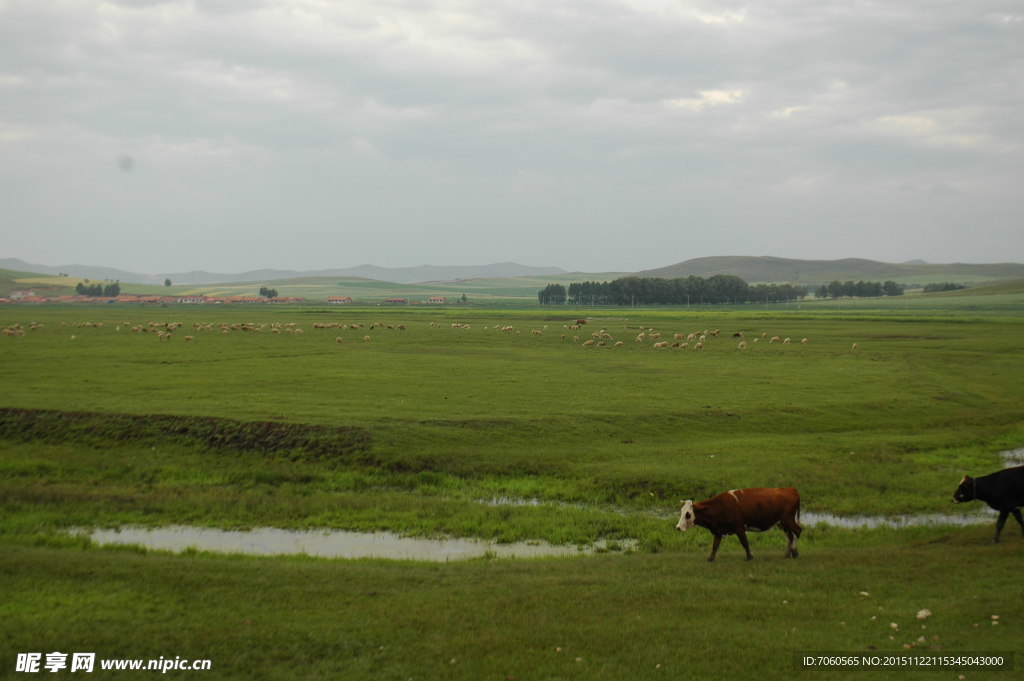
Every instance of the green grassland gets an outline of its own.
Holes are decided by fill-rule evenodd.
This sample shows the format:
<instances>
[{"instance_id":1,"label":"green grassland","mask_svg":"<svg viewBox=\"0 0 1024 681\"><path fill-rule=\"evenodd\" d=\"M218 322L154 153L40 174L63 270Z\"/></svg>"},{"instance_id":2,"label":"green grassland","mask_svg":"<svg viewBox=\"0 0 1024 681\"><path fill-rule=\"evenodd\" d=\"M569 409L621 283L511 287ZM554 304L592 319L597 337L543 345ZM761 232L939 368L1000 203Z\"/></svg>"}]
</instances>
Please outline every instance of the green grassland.
<instances>
[{"instance_id":1,"label":"green grassland","mask_svg":"<svg viewBox=\"0 0 1024 681\"><path fill-rule=\"evenodd\" d=\"M7 297L14 291L30 288L41 296L73 295L75 286L80 280L71 280L67 278L53 277L25 272L4 269L0 268L0 297Z\"/></svg>"},{"instance_id":2,"label":"green grassland","mask_svg":"<svg viewBox=\"0 0 1024 681\"><path fill-rule=\"evenodd\" d=\"M855 678L847 673L801 672L793 666L793 651L1021 650L1024 615L1017 576L1024 547L1018 528L1008 525L1002 545L988 546L992 526L857 531L807 526L799 560L783 560L783 536L777 532L751 538L756 561L745 563L736 539L727 539L716 563L706 564L709 534L674 532L678 501L745 486L795 485L805 510L844 514L947 513L959 477L999 469L1001 450L1024 446L1024 325L1017 290L982 296L916 296L913 303L829 301L770 307L628 310L180 306L0 307L0 328L22 327L24 334L0 336L1 409L37 410L28 426L6 415L0 446L0 677L11 674L14 652L93 649L107 657L187 656L214 660L213 678L384 678L521 679L722 678ZM248 557L98 548L62 532L75 526L177 523L216 527L332 528L585 544L599 540L636 540L636 549L573 559L487 560L442 564ZM654 342L707 330L702 349L656 348ZM173 429L147 428L128 416L175 415ZM252 443L249 433L286 432L308 440ZM240 438L218 438L209 433L209 418ZM878 671L870 678L896 678L906 673ZM921 672L921 678L956 678L948 673ZM935 613L927 622L914 617L923 607ZM75 423L53 412L79 413ZM566 329L581 315L589 324Z\"/></svg>"}]
</instances>

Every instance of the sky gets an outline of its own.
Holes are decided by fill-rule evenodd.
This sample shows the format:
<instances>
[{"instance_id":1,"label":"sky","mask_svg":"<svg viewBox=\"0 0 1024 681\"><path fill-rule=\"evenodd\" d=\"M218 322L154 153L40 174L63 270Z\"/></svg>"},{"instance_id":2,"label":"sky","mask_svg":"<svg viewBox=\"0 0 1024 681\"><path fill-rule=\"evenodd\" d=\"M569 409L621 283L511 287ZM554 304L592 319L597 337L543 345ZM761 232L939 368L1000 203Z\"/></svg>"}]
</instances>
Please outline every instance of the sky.
<instances>
[{"instance_id":1,"label":"sky","mask_svg":"<svg viewBox=\"0 0 1024 681\"><path fill-rule=\"evenodd\" d=\"M150 273L198 270L237 272L260 268L313 269L356 266L476 265L507 261L584 272L639 271L705 256L742 255L821 259L856 257L892 262L1024 262L1024 6L1017 0L761 0L757 2L662 0L194 0L0 0L0 255L52 266L80 263Z\"/></svg>"}]
</instances>

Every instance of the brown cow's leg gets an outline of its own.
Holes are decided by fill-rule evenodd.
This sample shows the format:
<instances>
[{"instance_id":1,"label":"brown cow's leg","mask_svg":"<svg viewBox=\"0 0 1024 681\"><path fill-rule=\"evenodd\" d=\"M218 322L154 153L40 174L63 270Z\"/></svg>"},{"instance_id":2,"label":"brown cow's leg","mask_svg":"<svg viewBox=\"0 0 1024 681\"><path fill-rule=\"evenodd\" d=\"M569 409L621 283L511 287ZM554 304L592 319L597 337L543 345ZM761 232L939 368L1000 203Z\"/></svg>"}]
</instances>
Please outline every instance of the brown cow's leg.
<instances>
[{"instance_id":1,"label":"brown cow's leg","mask_svg":"<svg viewBox=\"0 0 1024 681\"><path fill-rule=\"evenodd\" d=\"M742 529L737 531L737 535L743 547L746 552L746 560L752 560L753 558L749 546L746 534Z\"/></svg>"},{"instance_id":2,"label":"brown cow's leg","mask_svg":"<svg viewBox=\"0 0 1024 681\"><path fill-rule=\"evenodd\" d=\"M788 549L786 557L797 558L799 554L797 549L797 545L798 535L794 532L787 531L787 535L789 542Z\"/></svg>"},{"instance_id":3,"label":"brown cow's leg","mask_svg":"<svg viewBox=\"0 0 1024 681\"><path fill-rule=\"evenodd\" d=\"M797 542L802 531L802 528L794 522L790 523L783 523L779 525L786 535L788 540L787 549L785 555L786 558L792 557L794 558L798 557Z\"/></svg>"},{"instance_id":4,"label":"brown cow's leg","mask_svg":"<svg viewBox=\"0 0 1024 681\"><path fill-rule=\"evenodd\" d=\"M712 562L715 558L719 548L722 539L722 535L714 535L712 551L706 562Z\"/></svg>"}]
</instances>

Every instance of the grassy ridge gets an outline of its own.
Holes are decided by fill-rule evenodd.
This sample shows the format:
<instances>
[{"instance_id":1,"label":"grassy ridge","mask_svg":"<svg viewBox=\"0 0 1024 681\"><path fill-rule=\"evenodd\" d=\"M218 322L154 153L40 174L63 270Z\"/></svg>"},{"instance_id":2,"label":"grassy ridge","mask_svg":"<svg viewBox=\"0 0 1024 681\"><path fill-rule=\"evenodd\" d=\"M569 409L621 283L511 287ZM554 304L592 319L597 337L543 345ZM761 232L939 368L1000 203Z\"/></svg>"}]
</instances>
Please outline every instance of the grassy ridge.
<instances>
[{"instance_id":1,"label":"grassy ridge","mask_svg":"<svg viewBox=\"0 0 1024 681\"><path fill-rule=\"evenodd\" d=\"M367 450L370 443L365 432L357 428L309 426L268 422L245 423L230 419L157 415L99 414L84 412L0 408L0 439L51 442L71 441L88 446L107 446L112 442L133 442L163 446L169 442L179 442L209 449L236 452L252 451L272 455L282 455L291 460L315 459L327 463L336 462L349 455Z\"/></svg>"}]
</instances>

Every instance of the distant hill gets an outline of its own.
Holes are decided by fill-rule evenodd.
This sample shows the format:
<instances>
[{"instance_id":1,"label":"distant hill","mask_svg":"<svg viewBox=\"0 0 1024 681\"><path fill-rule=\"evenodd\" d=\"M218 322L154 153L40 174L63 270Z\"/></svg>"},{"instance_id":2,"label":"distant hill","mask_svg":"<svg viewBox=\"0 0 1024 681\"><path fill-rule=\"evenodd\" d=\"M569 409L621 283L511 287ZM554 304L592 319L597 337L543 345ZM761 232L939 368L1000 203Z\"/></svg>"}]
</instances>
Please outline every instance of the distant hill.
<instances>
[{"instance_id":1,"label":"distant hill","mask_svg":"<svg viewBox=\"0 0 1024 681\"><path fill-rule=\"evenodd\" d=\"M567 272L557 267L530 267L508 262L476 266L429 266L392 268L364 265L356 267L306 271L267 269L231 274L196 271L147 275L110 268L74 265L57 267L32 264L13 258L0 259L0 270L10 270L8 278L0 282L5 290L29 287L51 294L70 291L79 278L99 282L109 280L131 285L134 292L163 293L165 279L170 279L176 291L217 295L255 295L261 285L272 285L283 296L297 296L323 300L328 296L347 296L370 298L411 295L492 296L534 297L546 284L591 281L608 281L630 275L626 272L589 273ZM910 286L949 282L973 286L1024 279L1024 264L932 264L916 261L895 264L855 258L836 260L804 260L773 257L722 256L691 259L671 266L637 272L633 276L669 278L710 277L719 274L736 275L748 283L789 283L811 287L837 280L893 281ZM32 276L51 275L55 281L34 281ZM56 280L57 273L68 277Z\"/></svg>"},{"instance_id":2,"label":"distant hill","mask_svg":"<svg viewBox=\"0 0 1024 681\"><path fill-rule=\"evenodd\" d=\"M906 284L919 284L937 282L973 283L1024 278L1024 264L1012 263L988 264L930 264L915 260L909 263L895 264L855 258L836 260L803 260L772 257L732 256L698 258L660 268L638 272L636 277L683 278L690 276L708 277L720 274L737 276L749 283L788 283L804 285L817 285L834 281L880 281L891 280Z\"/></svg>"},{"instance_id":3,"label":"distant hill","mask_svg":"<svg viewBox=\"0 0 1024 681\"><path fill-rule=\"evenodd\" d=\"M53 275L63 274L76 279L88 279L98 281L106 280L141 283L155 283L155 275L144 275L106 267L73 265L54 267L30 263L16 258L2 258L0 262L0 268L25 273ZM159 281L163 283L163 277Z\"/></svg>"},{"instance_id":4,"label":"distant hill","mask_svg":"<svg viewBox=\"0 0 1024 681\"><path fill-rule=\"evenodd\" d=\"M72 277L101 281L107 280L131 283L161 284L168 278L175 284L204 284L273 281L296 278L315 277L355 277L395 283L408 283L454 281L469 279L524 277L562 274L566 272L558 267L531 267L508 262L477 266L429 266L390 268L365 265L355 267L305 271L266 269L235 273L215 273L200 271L146 274L104 267L73 265L54 267L29 263L16 258L0 259L0 268L25 272L55 275L63 273Z\"/></svg>"}]
</instances>

